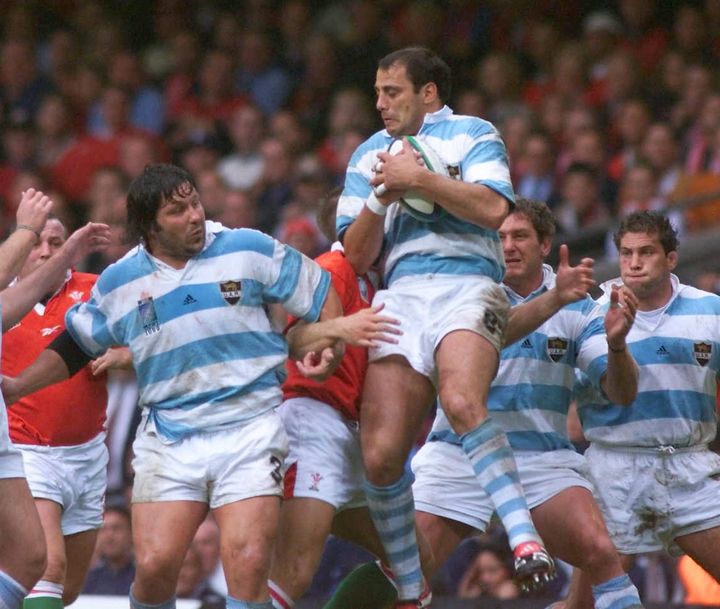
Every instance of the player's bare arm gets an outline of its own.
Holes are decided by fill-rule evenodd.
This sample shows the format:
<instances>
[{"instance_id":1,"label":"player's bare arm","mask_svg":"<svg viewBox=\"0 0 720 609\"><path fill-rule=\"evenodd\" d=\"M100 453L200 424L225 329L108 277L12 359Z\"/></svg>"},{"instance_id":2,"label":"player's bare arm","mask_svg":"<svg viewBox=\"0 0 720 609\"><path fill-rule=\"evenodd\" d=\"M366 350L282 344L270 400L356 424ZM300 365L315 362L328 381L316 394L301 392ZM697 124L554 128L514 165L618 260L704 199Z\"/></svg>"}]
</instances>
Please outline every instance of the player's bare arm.
<instances>
[{"instance_id":1,"label":"player's bare arm","mask_svg":"<svg viewBox=\"0 0 720 609\"><path fill-rule=\"evenodd\" d=\"M49 288L54 284L58 276L76 264L91 252L102 250L109 245L109 228L106 224L92 223L88 224L74 232L56 254L23 280L2 292L2 319L3 327L7 328L11 327L21 320L27 312L48 293Z\"/></svg>"},{"instance_id":2,"label":"player's bare arm","mask_svg":"<svg viewBox=\"0 0 720 609\"><path fill-rule=\"evenodd\" d=\"M610 296L610 304L604 320L608 346L608 368L601 381L602 387L607 396L613 403L626 406L632 404L637 395L638 385L638 367L626 344L626 337L634 322L638 301L634 294L627 287L613 286Z\"/></svg>"},{"instance_id":3,"label":"player's bare arm","mask_svg":"<svg viewBox=\"0 0 720 609\"><path fill-rule=\"evenodd\" d=\"M506 332L505 345L509 345L526 336L535 330L557 312L566 305L586 297L590 289L596 285L593 275L593 268L594 262L592 258L584 258L575 266L570 266L568 246L563 244L559 250L559 262L557 270L555 287L540 296L520 305L513 307L510 312Z\"/></svg>"},{"instance_id":4,"label":"player's bare arm","mask_svg":"<svg viewBox=\"0 0 720 609\"><path fill-rule=\"evenodd\" d=\"M0 386L6 405L10 406L24 396L33 393L51 385L66 379L70 377L68 366L58 352L45 348L31 365L26 368L16 377L3 376Z\"/></svg>"},{"instance_id":5,"label":"player's bare arm","mask_svg":"<svg viewBox=\"0 0 720 609\"><path fill-rule=\"evenodd\" d=\"M31 188L23 193L16 214L16 229L0 247L0 289L7 287L12 279L17 276L28 255L40 238L40 234L44 227L49 212L52 206L52 200L40 191Z\"/></svg>"},{"instance_id":6,"label":"player's bare arm","mask_svg":"<svg viewBox=\"0 0 720 609\"><path fill-rule=\"evenodd\" d=\"M373 179L373 183L383 183L388 190L394 192L416 191L436 202L452 214L474 224L495 230L499 228L509 211L509 203L507 199L495 191L481 184L465 182L432 172L423 165L419 164L412 148L408 142L404 139L402 152L398 154L381 153L377 156L383 162L381 172Z\"/></svg>"},{"instance_id":7,"label":"player's bare arm","mask_svg":"<svg viewBox=\"0 0 720 609\"><path fill-rule=\"evenodd\" d=\"M129 348L125 347L110 348L101 356L94 360L90 364L92 375L97 376L108 370L117 369L130 370L133 366L132 356Z\"/></svg>"}]
</instances>

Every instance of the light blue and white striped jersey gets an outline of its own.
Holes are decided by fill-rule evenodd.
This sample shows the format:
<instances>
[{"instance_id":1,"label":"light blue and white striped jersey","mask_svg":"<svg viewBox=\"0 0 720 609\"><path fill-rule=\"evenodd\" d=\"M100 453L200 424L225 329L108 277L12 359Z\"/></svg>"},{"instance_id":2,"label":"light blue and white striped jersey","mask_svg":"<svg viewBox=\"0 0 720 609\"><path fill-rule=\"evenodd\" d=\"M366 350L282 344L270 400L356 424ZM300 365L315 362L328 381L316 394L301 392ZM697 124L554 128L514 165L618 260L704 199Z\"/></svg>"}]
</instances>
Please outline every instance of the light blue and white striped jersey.
<instances>
[{"instance_id":1,"label":"light blue and white striped jersey","mask_svg":"<svg viewBox=\"0 0 720 609\"><path fill-rule=\"evenodd\" d=\"M384 265L383 271L386 285L402 277L431 274L487 276L499 282L504 274L504 263L501 245L496 231L475 225L445 212L438 221L430 223L418 221L396 203L391 205L385 220ZM448 166L451 175L466 182L482 184L496 191L513 203L514 199L505 146L496 128L490 123L479 118L452 114L452 110L446 106L437 112L427 114L417 135L422 135ZM339 200L336 223L338 235L341 239L348 227L359 214L372 190L369 181L379 152L386 151L394 138L385 130L381 130L360 145L350 159L343 192Z\"/></svg>"},{"instance_id":2,"label":"light blue and white striped jersey","mask_svg":"<svg viewBox=\"0 0 720 609\"><path fill-rule=\"evenodd\" d=\"M505 431L513 450L541 452L562 449L574 449L566 431L567 415L575 379L575 367L585 370L595 386L600 387L600 381L607 368L607 346L601 310L593 300L589 297L565 306L528 336L501 350L498 373L490 388L488 407L493 420ZM542 285L524 299L507 286L503 285L511 303L514 307L538 296L555 286L555 274L548 265L544 265ZM459 438L451 429L444 413L440 407L428 439L459 443Z\"/></svg>"},{"instance_id":3,"label":"light blue and white striped jersey","mask_svg":"<svg viewBox=\"0 0 720 609\"><path fill-rule=\"evenodd\" d=\"M638 396L631 406L614 405L582 384L577 395L578 411L587 440L601 444L625 447L693 446L709 443L716 436L716 398L718 370L720 366L720 297L683 284L673 275L672 280L673 295L664 307L655 311L637 311L635 322L626 339L628 346L639 367ZM618 278L600 286L606 291L600 302L607 308L610 285L622 283Z\"/></svg>"},{"instance_id":4,"label":"light blue and white striped jersey","mask_svg":"<svg viewBox=\"0 0 720 609\"><path fill-rule=\"evenodd\" d=\"M207 240L203 251L189 260L184 268L176 270L150 255L141 245L101 273L89 301L70 308L65 318L68 331L85 352L95 358L112 345L127 345L131 350L139 384L140 406L149 409L149 419L164 440L172 442L199 430L212 431L236 425L279 405L288 348L283 336L273 330L263 305L280 302L291 314L311 322L318 318L330 285L330 277L315 262L261 232L246 229L230 230L211 222L206 223Z\"/></svg>"}]
</instances>

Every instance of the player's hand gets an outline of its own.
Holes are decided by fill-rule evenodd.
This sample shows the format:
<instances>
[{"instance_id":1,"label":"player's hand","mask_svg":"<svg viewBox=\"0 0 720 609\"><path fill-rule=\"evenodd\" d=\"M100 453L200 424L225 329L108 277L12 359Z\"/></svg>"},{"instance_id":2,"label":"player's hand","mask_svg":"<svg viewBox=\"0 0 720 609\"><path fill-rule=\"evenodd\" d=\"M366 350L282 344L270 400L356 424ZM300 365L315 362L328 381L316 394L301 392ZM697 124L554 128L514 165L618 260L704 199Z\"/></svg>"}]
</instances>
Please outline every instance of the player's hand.
<instances>
[{"instance_id":1,"label":"player's hand","mask_svg":"<svg viewBox=\"0 0 720 609\"><path fill-rule=\"evenodd\" d=\"M342 342L338 342L334 347L328 347L324 349L319 353L311 352L306 354L302 361L296 361L297 367L301 374L316 381L324 381L332 375L340 363L344 354L344 346Z\"/></svg>"},{"instance_id":2,"label":"player's hand","mask_svg":"<svg viewBox=\"0 0 720 609\"><path fill-rule=\"evenodd\" d=\"M74 232L70 236L62 247L61 252L68 256L70 265L73 266L77 264L89 254L93 252L105 250L110 244L110 227L106 224L100 223L88 222L87 224Z\"/></svg>"},{"instance_id":3,"label":"player's hand","mask_svg":"<svg viewBox=\"0 0 720 609\"><path fill-rule=\"evenodd\" d=\"M18 225L24 225L30 227L39 233L43 230L49 213L53 204L52 200L42 192L29 187L29 189L23 192L16 213L16 221Z\"/></svg>"},{"instance_id":4,"label":"player's hand","mask_svg":"<svg viewBox=\"0 0 720 609\"><path fill-rule=\"evenodd\" d=\"M384 307L384 303L379 305L363 309L349 316L336 318L340 338L346 343L354 346L369 347L377 346L378 342L397 344L398 340L394 337L403 333L399 327L400 323L397 319L380 314Z\"/></svg>"},{"instance_id":5,"label":"player's hand","mask_svg":"<svg viewBox=\"0 0 720 609\"><path fill-rule=\"evenodd\" d=\"M559 299L562 305L568 304L580 300L586 296L591 288L596 285L593 275L593 271L594 259L585 257L574 267L569 264L569 250L567 245L562 244L559 249L559 263L557 268L555 288Z\"/></svg>"},{"instance_id":6,"label":"player's hand","mask_svg":"<svg viewBox=\"0 0 720 609\"><path fill-rule=\"evenodd\" d=\"M637 298L631 290L625 286L613 285L610 295L610 305L605 316L604 323L608 345L615 350L622 350L626 345L625 340L634 322L638 304Z\"/></svg>"},{"instance_id":7,"label":"player's hand","mask_svg":"<svg viewBox=\"0 0 720 609\"><path fill-rule=\"evenodd\" d=\"M20 399L23 394L16 378L2 375L2 381L0 384L0 389L2 393L5 404L9 407Z\"/></svg>"},{"instance_id":8,"label":"player's hand","mask_svg":"<svg viewBox=\"0 0 720 609\"><path fill-rule=\"evenodd\" d=\"M412 148L405 137L402 141L402 150L395 154L385 151L378 153L376 163L374 167L374 175L370 182L374 189L376 195L382 204L387 204L397 200L409 189L415 184L418 174L426 168L420 152Z\"/></svg>"},{"instance_id":9,"label":"player's hand","mask_svg":"<svg viewBox=\"0 0 720 609\"><path fill-rule=\"evenodd\" d=\"M95 377L110 369L122 369L127 370L132 368L132 357L129 349L125 347L110 348L101 356L90 362L91 372Z\"/></svg>"}]
</instances>

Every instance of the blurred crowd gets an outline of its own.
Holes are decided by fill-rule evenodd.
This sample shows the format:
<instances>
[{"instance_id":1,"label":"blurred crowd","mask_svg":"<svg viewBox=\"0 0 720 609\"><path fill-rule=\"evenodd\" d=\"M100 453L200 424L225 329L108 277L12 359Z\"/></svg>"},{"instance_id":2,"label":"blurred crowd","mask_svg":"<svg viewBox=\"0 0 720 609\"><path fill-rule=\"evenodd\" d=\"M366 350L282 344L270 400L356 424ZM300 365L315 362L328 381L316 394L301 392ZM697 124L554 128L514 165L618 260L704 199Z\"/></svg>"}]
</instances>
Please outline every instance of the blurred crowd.
<instances>
[{"instance_id":1,"label":"blurred crowd","mask_svg":"<svg viewBox=\"0 0 720 609\"><path fill-rule=\"evenodd\" d=\"M457 113L478 115L495 123L507 144L516 193L548 202L556 213L560 231L569 237L596 228L602 243L613 220L632 211L677 206L672 219L688 234L720 221L720 1L622 0L607 2L551 0L252 0L4 1L0 43L0 239L10 231L20 193L31 186L52 194L56 212L73 228L88 220L107 222L113 229L114 247L89 261L87 271L98 272L129 249L125 236L125 194L129 183L149 163L168 160L192 172L208 217L231 227L254 227L271 234L313 257L329 247L314 221L317 201L343 182L346 164L355 147L380 126L375 110L373 86L377 60L392 50L412 44L430 46L448 61L455 75L451 105ZM507 598L516 596L500 541L488 537L465 544L436 586L439 593ZM87 592L126 594L133 572L129 514L123 501L108 506L95 563L86 587ZM200 530L183 567L178 596L210 598L223 593L216 525L210 519ZM131 378L115 378L110 386L111 489L121 494L130 474L125 464L136 398ZM683 600L677 565L665 557L651 556L637 567L645 600L659 602ZM324 595L344 573L328 576L322 568L313 592ZM704 288L720 292L720 266L698 278ZM327 551L338 555L327 564L338 566L352 551L332 540ZM705 204L687 208L682 202L707 192ZM562 578L550 594L562 593Z\"/></svg>"}]
</instances>

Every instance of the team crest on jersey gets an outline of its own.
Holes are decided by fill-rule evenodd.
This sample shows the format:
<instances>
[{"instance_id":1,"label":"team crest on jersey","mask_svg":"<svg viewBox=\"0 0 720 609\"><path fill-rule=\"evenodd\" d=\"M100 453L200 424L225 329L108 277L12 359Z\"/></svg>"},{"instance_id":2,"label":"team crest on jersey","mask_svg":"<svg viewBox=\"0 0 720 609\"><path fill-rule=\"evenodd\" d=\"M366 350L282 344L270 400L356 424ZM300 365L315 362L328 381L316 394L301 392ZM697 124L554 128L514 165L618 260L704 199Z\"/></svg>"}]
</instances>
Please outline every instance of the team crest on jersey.
<instances>
[{"instance_id":1,"label":"team crest on jersey","mask_svg":"<svg viewBox=\"0 0 720 609\"><path fill-rule=\"evenodd\" d=\"M312 482L308 489L309 490L319 492L319 484L323 477L320 473L313 473L310 477Z\"/></svg>"},{"instance_id":2,"label":"team crest on jersey","mask_svg":"<svg viewBox=\"0 0 720 609\"><path fill-rule=\"evenodd\" d=\"M138 300L138 310L140 318L145 334L148 335L160 331L160 325L155 307L154 301L152 296L151 296Z\"/></svg>"},{"instance_id":3,"label":"team crest on jersey","mask_svg":"<svg viewBox=\"0 0 720 609\"><path fill-rule=\"evenodd\" d=\"M450 166L451 165L447 166L448 175L452 178L457 180L461 180L461 173L460 166L458 165L454 165Z\"/></svg>"},{"instance_id":4,"label":"team crest on jersey","mask_svg":"<svg viewBox=\"0 0 720 609\"><path fill-rule=\"evenodd\" d=\"M221 294L227 303L231 305L234 305L240 301L242 293L242 286L240 281L228 281L220 283L220 288Z\"/></svg>"},{"instance_id":5,"label":"team crest on jersey","mask_svg":"<svg viewBox=\"0 0 720 609\"><path fill-rule=\"evenodd\" d=\"M548 337L547 342L547 353L552 361L557 362L567 353L569 342L568 340L558 337Z\"/></svg>"},{"instance_id":6,"label":"team crest on jersey","mask_svg":"<svg viewBox=\"0 0 720 609\"><path fill-rule=\"evenodd\" d=\"M82 291L75 290L70 292L69 291L68 295L73 301L78 302L83 298L84 294Z\"/></svg>"},{"instance_id":7,"label":"team crest on jersey","mask_svg":"<svg viewBox=\"0 0 720 609\"><path fill-rule=\"evenodd\" d=\"M704 342L695 342L693 346L693 353L696 360L700 366L706 366L710 360L712 356L712 344L702 341Z\"/></svg>"}]
</instances>

